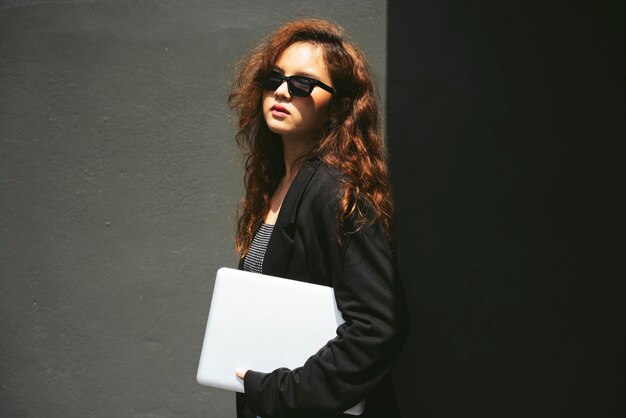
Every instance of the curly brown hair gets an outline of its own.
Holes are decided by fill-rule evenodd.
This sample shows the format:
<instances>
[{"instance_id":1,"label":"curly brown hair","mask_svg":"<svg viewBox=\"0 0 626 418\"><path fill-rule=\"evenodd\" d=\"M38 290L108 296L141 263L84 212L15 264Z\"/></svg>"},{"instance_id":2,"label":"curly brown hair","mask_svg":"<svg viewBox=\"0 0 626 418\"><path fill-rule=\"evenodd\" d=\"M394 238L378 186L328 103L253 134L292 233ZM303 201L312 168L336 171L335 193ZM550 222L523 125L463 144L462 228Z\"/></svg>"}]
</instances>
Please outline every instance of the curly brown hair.
<instances>
[{"instance_id":1,"label":"curly brown hair","mask_svg":"<svg viewBox=\"0 0 626 418\"><path fill-rule=\"evenodd\" d=\"M269 130L261 112L263 91L258 83L265 79L284 50L295 42L306 42L322 47L324 60L334 87L338 93L331 99L329 116L321 130L318 142L306 157L317 157L323 162L338 169L342 174L342 195L337 209L341 240L344 233L348 234L361 228L365 223L374 221L361 202L370 201L375 213L381 220L389 241L391 236L392 204L385 148L371 70L363 53L347 39L341 27L329 21L317 19L303 19L286 23L266 38L238 63L229 100L230 107L237 113L238 128L236 139L245 159L244 181L246 193L240 205L236 236L236 250L242 257L246 254L256 231L269 211L271 196L285 172L281 137ZM349 218L352 222L352 231L341 229Z\"/></svg>"}]
</instances>

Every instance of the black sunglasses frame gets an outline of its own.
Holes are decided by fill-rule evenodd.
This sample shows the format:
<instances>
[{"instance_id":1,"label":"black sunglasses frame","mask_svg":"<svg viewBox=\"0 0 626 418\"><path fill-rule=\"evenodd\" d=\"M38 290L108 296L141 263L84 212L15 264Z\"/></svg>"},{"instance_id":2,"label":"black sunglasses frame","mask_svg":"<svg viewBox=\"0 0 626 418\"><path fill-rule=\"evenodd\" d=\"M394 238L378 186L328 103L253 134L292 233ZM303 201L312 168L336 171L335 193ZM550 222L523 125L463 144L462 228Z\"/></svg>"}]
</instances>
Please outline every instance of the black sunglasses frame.
<instances>
[{"instance_id":1,"label":"black sunglasses frame","mask_svg":"<svg viewBox=\"0 0 626 418\"><path fill-rule=\"evenodd\" d=\"M285 76L276 71L272 71L269 77L264 81L259 82L259 84L264 90L271 91L275 91L285 81L287 82L289 94L298 97L309 97L316 85L317 86L332 94L337 94L336 90L332 87L314 78L300 75ZM310 83L308 91L299 88L293 85L293 81L298 79L303 79ZM275 82L279 83L273 88Z\"/></svg>"}]
</instances>

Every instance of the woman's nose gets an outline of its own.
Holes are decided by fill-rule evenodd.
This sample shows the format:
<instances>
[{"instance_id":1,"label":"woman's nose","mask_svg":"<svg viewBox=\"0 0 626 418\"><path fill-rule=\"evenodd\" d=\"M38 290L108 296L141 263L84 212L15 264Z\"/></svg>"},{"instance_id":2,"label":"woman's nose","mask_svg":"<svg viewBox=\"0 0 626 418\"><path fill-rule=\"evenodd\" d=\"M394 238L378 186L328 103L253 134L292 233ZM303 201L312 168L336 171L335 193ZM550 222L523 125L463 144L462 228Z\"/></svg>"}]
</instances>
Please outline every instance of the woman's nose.
<instances>
[{"instance_id":1,"label":"woman's nose","mask_svg":"<svg viewBox=\"0 0 626 418\"><path fill-rule=\"evenodd\" d=\"M288 90L288 84L286 80L282 80L284 81L276 88L275 93L276 96L280 96L286 98L291 98L290 94Z\"/></svg>"}]
</instances>

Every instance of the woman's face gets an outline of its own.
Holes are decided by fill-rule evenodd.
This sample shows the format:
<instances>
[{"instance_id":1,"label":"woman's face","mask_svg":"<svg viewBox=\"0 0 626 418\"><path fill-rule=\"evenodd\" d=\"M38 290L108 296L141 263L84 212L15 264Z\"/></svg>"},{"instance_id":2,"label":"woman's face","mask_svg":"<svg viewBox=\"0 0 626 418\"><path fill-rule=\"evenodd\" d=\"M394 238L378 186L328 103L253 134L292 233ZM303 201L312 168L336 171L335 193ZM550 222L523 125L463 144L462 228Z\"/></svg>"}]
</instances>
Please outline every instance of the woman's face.
<instances>
[{"instance_id":1,"label":"woman's face","mask_svg":"<svg viewBox=\"0 0 626 418\"><path fill-rule=\"evenodd\" d=\"M263 115L268 126L271 131L281 136L284 140L311 141L315 140L322 127L332 95L318 86L313 89L309 97L299 97L290 95L286 80L274 91L264 91L262 107ZM296 42L282 52L274 66L274 70L285 76L302 75L314 78L332 87L331 79L324 61L322 49L318 46L310 43Z\"/></svg>"}]
</instances>

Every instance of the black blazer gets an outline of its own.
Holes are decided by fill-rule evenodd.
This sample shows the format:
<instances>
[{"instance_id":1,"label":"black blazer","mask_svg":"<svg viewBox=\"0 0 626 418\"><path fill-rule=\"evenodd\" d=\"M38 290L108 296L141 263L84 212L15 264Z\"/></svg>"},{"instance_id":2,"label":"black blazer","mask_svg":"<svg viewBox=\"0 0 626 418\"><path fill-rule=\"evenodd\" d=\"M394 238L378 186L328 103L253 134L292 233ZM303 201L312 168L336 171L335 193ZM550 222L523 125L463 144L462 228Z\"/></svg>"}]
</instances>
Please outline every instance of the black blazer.
<instances>
[{"instance_id":1,"label":"black blazer","mask_svg":"<svg viewBox=\"0 0 626 418\"><path fill-rule=\"evenodd\" d=\"M308 359L302 367L291 370L284 368L268 373L247 371L244 381L245 395L237 393L237 414L238 418L307 417L349 417L341 413L363 399L367 397L363 418L390 418L399 416L389 371L405 339L408 329L408 319L404 294L393 254L388 245L380 219L349 236L342 245L338 241L338 224L336 210L340 192L340 172L312 158L304 163L290 187L282 205L265 253L262 273L333 287L337 304L346 322L338 328L336 337ZM238 268L244 268L242 259Z\"/></svg>"}]
</instances>

